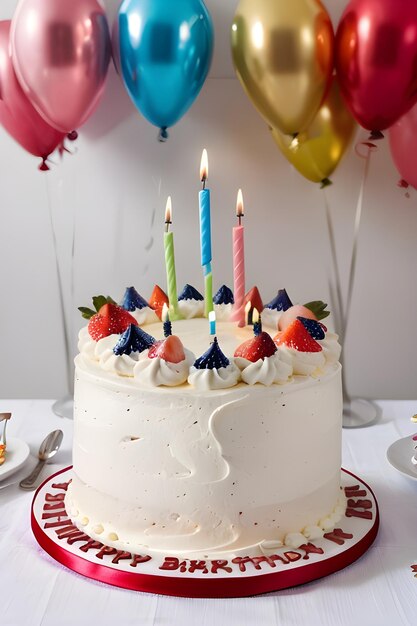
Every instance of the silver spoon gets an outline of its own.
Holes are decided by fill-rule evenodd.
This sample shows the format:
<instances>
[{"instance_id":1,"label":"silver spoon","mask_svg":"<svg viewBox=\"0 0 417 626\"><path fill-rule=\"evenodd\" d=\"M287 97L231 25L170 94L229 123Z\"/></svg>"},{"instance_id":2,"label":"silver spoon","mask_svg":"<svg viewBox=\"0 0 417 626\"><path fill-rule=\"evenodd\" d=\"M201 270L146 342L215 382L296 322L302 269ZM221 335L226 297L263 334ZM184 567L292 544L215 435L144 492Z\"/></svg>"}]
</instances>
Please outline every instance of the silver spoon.
<instances>
[{"instance_id":1,"label":"silver spoon","mask_svg":"<svg viewBox=\"0 0 417 626\"><path fill-rule=\"evenodd\" d=\"M36 488L36 481L45 463L54 456L60 447L63 439L63 432L60 430L55 430L48 435L43 441L40 446L38 454L39 461L29 476L22 480L19 484L20 488L30 491Z\"/></svg>"}]
</instances>

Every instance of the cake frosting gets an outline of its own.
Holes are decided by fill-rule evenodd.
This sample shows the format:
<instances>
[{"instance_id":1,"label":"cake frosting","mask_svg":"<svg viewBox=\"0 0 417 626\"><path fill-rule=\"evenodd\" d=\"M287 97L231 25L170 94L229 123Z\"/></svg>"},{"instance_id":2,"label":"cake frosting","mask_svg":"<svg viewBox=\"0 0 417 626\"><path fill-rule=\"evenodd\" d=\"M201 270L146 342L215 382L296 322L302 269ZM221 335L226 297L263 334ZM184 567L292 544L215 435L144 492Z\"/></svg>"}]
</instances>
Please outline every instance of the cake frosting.
<instances>
[{"instance_id":1,"label":"cake frosting","mask_svg":"<svg viewBox=\"0 0 417 626\"><path fill-rule=\"evenodd\" d=\"M66 507L75 524L94 538L119 549L135 552L163 552L175 555L216 557L232 552L266 553L268 546L288 545L295 548L335 527L346 509L340 486L342 393L337 336L325 331L323 340L309 338L299 345L292 329L277 334L277 325L267 326L262 314L263 328L254 333L252 325L240 327L228 316L217 321L216 336L209 336L209 321L197 316L172 322L172 330L184 351L159 349L168 336L164 323L148 321L135 328L128 322L125 331L94 339L86 327L79 334L79 353L76 359L74 425L74 476L66 496ZM230 305L234 304L220 300L217 306Z\"/></svg>"}]
</instances>

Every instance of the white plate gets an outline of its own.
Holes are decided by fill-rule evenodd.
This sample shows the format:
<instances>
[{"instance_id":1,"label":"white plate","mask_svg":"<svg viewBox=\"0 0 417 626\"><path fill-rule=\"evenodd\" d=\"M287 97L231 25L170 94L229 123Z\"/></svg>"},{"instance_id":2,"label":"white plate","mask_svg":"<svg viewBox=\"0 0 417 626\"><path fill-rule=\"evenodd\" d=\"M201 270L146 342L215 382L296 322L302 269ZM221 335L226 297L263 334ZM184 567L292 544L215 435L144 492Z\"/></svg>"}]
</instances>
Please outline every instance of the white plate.
<instances>
[{"instance_id":1,"label":"white plate","mask_svg":"<svg viewBox=\"0 0 417 626\"><path fill-rule=\"evenodd\" d=\"M417 441L413 441L414 434L400 439L393 443L387 450L387 459L393 467L403 474L417 480L417 465L413 465L411 459L416 452L414 447L417 445Z\"/></svg>"},{"instance_id":2,"label":"white plate","mask_svg":"<svg viewBox=\"0 0 417 626\"><path fill-rule=\"evenodd\" d=\"M29 445L24 441L20 439L7 436L6 461L0 468L0 482L8 477L22 467L27 460L30 453Z\"/></svg>"}]
</instances>

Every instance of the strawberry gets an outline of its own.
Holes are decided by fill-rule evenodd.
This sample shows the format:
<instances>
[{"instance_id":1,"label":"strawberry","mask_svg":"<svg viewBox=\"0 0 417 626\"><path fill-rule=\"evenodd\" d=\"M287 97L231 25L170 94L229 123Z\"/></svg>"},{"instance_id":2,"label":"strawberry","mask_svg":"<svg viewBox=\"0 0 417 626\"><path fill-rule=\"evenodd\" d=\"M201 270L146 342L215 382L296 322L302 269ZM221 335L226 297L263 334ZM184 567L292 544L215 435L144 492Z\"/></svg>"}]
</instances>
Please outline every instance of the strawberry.
<instances>
[{"instance_id":1,"label":"strawberry","mask_svg":"<svg viewBox=\"0 0 417 626\"><path fill-rule=\"evenodd\" d=\"M301 352L318 352L322 351L322 347L313 339L300 320L295 319L284 331L280 332L275 336L274 340L277 346L284 345L293 348Z\"/></svg>"},{"instance_id":2,"label":"strawberry","mask_svg":"<svg viewBox=\"0 0 417 626\"><path fill-rule=\"evenodd\" d=\"M169 307L169 302L168 297L164 291L157 285L155 285L149 300L149 306L153 308L160 319L161 319L163 306L165 304Z\"/></svg>"},{"instance_id":3,"label":"strawberry","mask_svg":"<svg viewBox=\"0 0 417 626\"><path fill-rule=\"evenodd\" d=\"M121 334L132 324L137 325L137 322L133 316L122 308L117 305L110 302L105 304L99 309L98 313L92 316L88 325L88 331L91 337L96 341L97 341L112 334Z\"/></svg>"},{"instance_id":4,"label":"strawberry","mask_svg":"<svg viewBox=\"0 0 417 626\"><path fill-rule=\"evenodd\" d=\"M181 341L178 336L170 335L164 340L157 342L148 350L148 358L160 358L170 363L179 363L185 359L185 352Z\"/></svg>"},{"instance_id":5,"label":"strawberry","mask_svg":"<svg viewBox=\"0 0 417 626\"><path fill-rule=\"evenodd\" d=\"M262 301L258 288L255 286L245 295L244 302L244 307L250 300L251 304L251 310L256 308L260 314L264 307Z\"/></svg>"},{"instance_id":6,"label":"strawberry","mask_svg":"<svg viewBox=\"0 0 417 626\"><path fill-rule=\"evenodd\" d=\"M299 317L303 317L307 319L318 320L314 313L303 305L293 305L284 312L279 319L278 324L278 328L283 331L295 320Z\"/></svg>"},{"instance_id":7,"label":"strawberry","mask_svg":"<svg viewBox=\"0 0 417 626\"><path fill-rule=\"evenodd\" d=\"M277 351L277 347L269 334L265 332L263 332L251 339L246 341L237 348L234 355L236 357L241 357L253 362L272 356Z\"/></svg>"}]
</instances>

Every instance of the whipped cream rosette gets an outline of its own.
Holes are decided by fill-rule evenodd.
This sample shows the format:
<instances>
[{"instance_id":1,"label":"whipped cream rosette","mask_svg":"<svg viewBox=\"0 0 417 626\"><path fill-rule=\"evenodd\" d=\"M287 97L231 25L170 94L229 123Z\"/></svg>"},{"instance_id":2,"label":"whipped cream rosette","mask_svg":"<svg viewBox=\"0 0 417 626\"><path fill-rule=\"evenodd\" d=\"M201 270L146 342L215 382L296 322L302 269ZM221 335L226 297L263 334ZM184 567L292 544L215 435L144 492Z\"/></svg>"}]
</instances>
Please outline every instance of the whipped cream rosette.
<instances>
[{"instance_id":1,"label":"whipped cream rosette","mask_svg":"<svg viewBox=\"0 0 417 626\"><path fill-rule=\"evenodd\" d=\"M338 340L339 336L335 333L330 332L326 332L324 339L318 341L322 348L327 363L333 364L338 362L341 354L341 346Z\"/></svg>"},{"instance_id":2,"label":"whipped cream rosette","mask_svg":"<svg viewBox=\"0 0 417 626\"><path fill-rule=\"evenodd\" d=\"M121 307L129 312L136 320L139 325L155 322L159 319L155 311L143 297L138 293L134 287L127 287L121 305Z\"/></svg>"},{"instance_id":3,"label":"whipped cream rosette","mask_svg":"<svg viewBox=\"0 0 417 626\"><path fill-rule=\"evenodd\" d=\"M233 293L230 288L225 285L222 285L214 296L213 299L214 306L214 310L216 314L216 320L221 321L229 321L232 315L234 303L234 298Z\"/></svg>"},{"instance_id":4,"label":"whipped cream rosette","mask_svg":"<svg viewBox=\"0 0 417 626\"><path fill-rule=\"evenodd\" d=\"M301 320L297 318L287 327L285 331L279 332L274 338L279 353L286 362L291 361L294 375L313 376L317 376L321 374L326 361L322 347L311 335Z\"/></svg>"},{"instance_id":5,"label":"whipped cream rosette","mask_svg":"<svg viewBox=\"0 0 417 626\"><path fill-rule=\"evenodd\" d=\"M254 338L246 341L237 348L235 352L235 363L241 371L242 380L249 385L253 385L259 383L268 386L275 384L284 384L288 381L292 373L292 368L291 364L280 358L277 347L270 335L262 330L260 319L254 325Z\"/></svg>"},{"instance_id":6,"label":"whipped cream rosette","mask_svg":"<svg viewBox=\"0 0 417 626\"><path fill-rule=\"evenodd\" d=\"M178 297L178 307L181 317L185 319L190 319L196 317L202 317L204 312L204 297L193 286L186 284Z\"/></svg>"},{"instance_id":7,"label":"whipped cream rosette","mask_svg":"<svg viewBox=\"0 0 417 626\"><path fill-rule=\"evenodd\" d=\"M133 377L134 368L140 357L140 355L150 348L155 342L155 338L148 334L135 324L131 324L127 330L122 335L117 337L116 343L114 343L114 335L108 337L99 341L100 345L96 349L99 359L100 366L107 371L113 372L121 376Z\"/></svg>"},{"instance_id":8,"label":"whipped cream rosette","mask_svg":"<svg viewBox=\"0 0 417 626\"><path fill-rule=\"evenodd\" d=\"M207 391L217 389L223 389L235 386L238 382L240 378L240 372L237 366L226 357L219 347L216 336L209 348L202 356L195 360L188 377L189 384L201 391Z\"/></svg>"},{"instance_id":9,"label":"whipped cream rosette","mask_svg":"<svg viewBox=\"0 0 417 626\"><path fill-rule=\"evenodd\" d=\"M175 335L167 334L163 340L157 342L148 350L146 358L139 360L134 369L134 375L141 383L154 387L163 386L167 386L171 387L180 385L187 381L190 368L196 356L190 351L185 349L180 339Z\"/></svg>"},{"instance_id":10,"label":"whipped cream rosette","mask_svg":"<svg viewBox=\"0 0 417 626\"><path fill-rule=\"evenodd\" d=\"M280 289L275 297L269 303L265 304L264 308L262 312L262 319L264 324L269 327L277 329L279 320L283 313L287 310L293 305L285 289Z\"/></svg>"}]
</instances>

